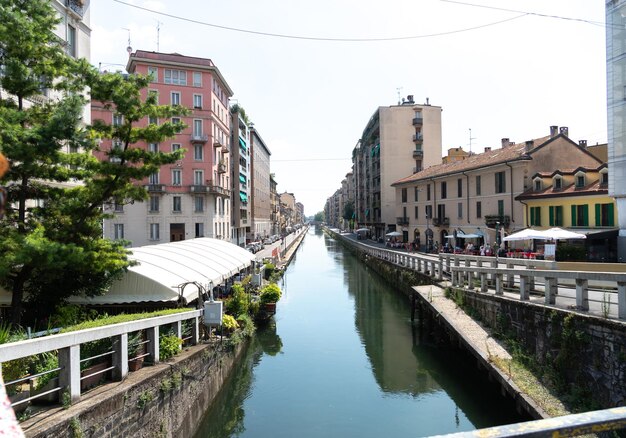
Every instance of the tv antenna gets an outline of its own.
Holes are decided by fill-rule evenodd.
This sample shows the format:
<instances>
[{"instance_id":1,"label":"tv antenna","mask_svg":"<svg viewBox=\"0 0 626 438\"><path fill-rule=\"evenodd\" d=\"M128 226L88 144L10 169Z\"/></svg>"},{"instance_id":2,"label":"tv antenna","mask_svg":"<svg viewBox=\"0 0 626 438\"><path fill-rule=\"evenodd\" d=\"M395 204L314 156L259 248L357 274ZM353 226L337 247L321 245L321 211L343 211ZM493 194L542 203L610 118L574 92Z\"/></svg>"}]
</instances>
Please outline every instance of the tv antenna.
<instances>
[{"instance_id":1,"label":"tv antenna","mask_svg":"<svg viewBox=\"0 0 626 438\"><path fill-rule=\"evenodd\" d=\"M157 20L157 52L159 52L160 42L160 27L163 23Z\"/></svg>"},{"instance_id":2,"label":"tv antenna","mask_svg":"<svg viewBox=\"0 0 626 438\"><path fill-rule=\"evenodd\" d=\"M403 87L397 87L396 90L397 90L398 98L398 105L402 104L401 103L401 92L403 89Z\"/></svg>"},{"instance_id":3,"label":"tv antenna","mask_svg":"<svg viewBox=\"0 0 626 438\"><path fill-rule=\"evenodd\" d=\"M130 29L128 28L122 28L123 30L127 30L128 34L128 45L126 49L127 53L130 55L132 52L131 40Z\"/></svg>"},{"instance_id":4,"label":"tv antenna","mask_svg":"<svg viewBox=\"0 0 626 438\"><path fill-rule=\"evenodd\" d=\"M472 137L472 130L473 129L469 128L469 153L471 156L472 150L472 140L477 139L474 137Z\"/></svg>"}]
</instances>

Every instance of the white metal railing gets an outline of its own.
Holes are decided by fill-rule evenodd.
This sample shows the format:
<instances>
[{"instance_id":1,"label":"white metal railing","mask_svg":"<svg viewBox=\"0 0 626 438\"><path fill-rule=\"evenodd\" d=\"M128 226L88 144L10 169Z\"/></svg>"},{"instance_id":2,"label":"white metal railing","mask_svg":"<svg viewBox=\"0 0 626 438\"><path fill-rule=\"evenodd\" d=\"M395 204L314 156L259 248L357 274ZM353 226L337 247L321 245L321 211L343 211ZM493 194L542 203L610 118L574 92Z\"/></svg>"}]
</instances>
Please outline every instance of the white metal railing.
<instances>
[{"instance_id":1,"label":"white metal railing","mask_svg":"<svg viewBox=\"0 0 626 438\"><path fill-rule=\"evenodd\" d=\"M68 393L72 403L79 400L81 393L81 380L111 371L114 380L119 381L128 375L128 361L150 356L153 363L159 363L159 327L174 325L174 332L178 337L195 345L199 339L199 321L203 313L201 309L150 318L65 333L0 345L0 364L6 362L48 352L58 351L58 368L35 375L28 376L11 382L5 382L5 386L21 383L52 372L59 372L59 385L47 391L17 402L14 406L54 392ZM80 349L82 344L110 338L112 342L113 350L88 358L80 359ZM128 358L128 334L137 331L145 331L147 339L143 343L147 351L132 358ZM81 376L80 364L85 361L111 355L111 366L88 375ZM192 320L191 335L183 338L182 322Z\"/></svg>"}]
</instances>

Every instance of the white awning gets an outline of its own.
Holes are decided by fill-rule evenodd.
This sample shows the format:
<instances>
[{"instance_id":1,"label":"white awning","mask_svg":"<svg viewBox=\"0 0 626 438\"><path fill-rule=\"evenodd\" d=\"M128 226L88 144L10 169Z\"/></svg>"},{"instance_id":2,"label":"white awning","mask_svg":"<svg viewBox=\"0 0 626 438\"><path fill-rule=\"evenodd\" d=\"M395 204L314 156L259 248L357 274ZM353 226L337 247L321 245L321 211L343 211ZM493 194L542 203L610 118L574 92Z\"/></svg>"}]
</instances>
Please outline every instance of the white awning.
<instances>
[{"instance_id":1,"label":"white awning","mask_svg":"<svg viewBox=\"0 0 626 438\"><path fill-rule=\"evenodd\" d=\"M139 247L129 249L132 253L129 258L139 263L129 268L128 272L118 281L114 282L108 292L103 295L91 298L73 297L68 301L78 304L116 304L136 302L152 302L175 301L179 298L179 285L189 282L195 281L206 287L211 282L216 286L250 266L255 258L253 254L243 248L222 240L210 238L197 238L189 240ZM197 298L198 292L196 287L191 284L184 288L183 296L187 303Z\"/></svg>"}]
</instances>

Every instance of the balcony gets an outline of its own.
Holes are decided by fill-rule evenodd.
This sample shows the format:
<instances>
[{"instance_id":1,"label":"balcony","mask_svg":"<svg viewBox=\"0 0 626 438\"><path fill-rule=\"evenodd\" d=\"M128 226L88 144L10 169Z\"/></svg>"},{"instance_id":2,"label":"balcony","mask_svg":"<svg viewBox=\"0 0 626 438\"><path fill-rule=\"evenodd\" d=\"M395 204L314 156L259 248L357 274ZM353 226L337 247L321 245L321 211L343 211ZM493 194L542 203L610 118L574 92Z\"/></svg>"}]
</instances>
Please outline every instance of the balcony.
<instances>
[{"instance_id":1,"label":"balcony","mask_svg":"<svg viewBox=\"0 0 626 438\"><path fill-rule=\"evenodd\" d=\"M83 0L66 0L65 2L65 6L72 12L82 18L84 14L84 9L85 9L84 5L85 1Z\"/></svg>"},{"instance_id":2,"label":"balcony","mask_svg":"<svg viewBox=\"0 0 626 438\"><path fill-rule=\"evenodd\" d=\"M219 162L218 167L218 173L222 174L227 172L227 168L225 163L223 162Z\"/></svg>"},{"instance_id":3,"label":"balcony","mask_svg":"<svg viewBox=\"0 0 626 438\"><path fill-rule=\"evenodd\" d=\"M208 189L208 186L204 185L191 185L190 187L190 191L193 193L207 193Z\"/></svg>"},{"instance_id":4,"label":"balcony","mask_svg":"<svg viewBox=\"0 0 626 438\"><path fill-rule=\"evenodd\" d=\"M215 140L213 144L214 147L218 149L221 149L223 153L228 153L229 151L228 147L220 142L219 140Z\"/></svg>"},{"instance_id":5,"label":"balcony","mask_svg":"<svg viewBox=\"0 0 626 438\"><path fill-rule=\"evenodd\" d=\"M148 192L155 193L161 193L165 191L165 186L162 184L149 184L145 186L145 187Z\"/></svg>"},{"instance_id":6,"label":"balcony","mask_svg":"<svg viewBox=\"0 0 626 438\"><path fill-rule=\"evenodd\" d=\"M208 142L208 135L204 134L197 134L195 133L190 135L190 139L191 143L200 143L204 144Z\"/></svg>"},{"instance_id":7,"label":"balcony","mask_svg":"<svg viewBox=\"0 0 626 438\"><path fill-rule=\"evenodd\" d=\"M413 158L416 159L423 159L423 150L419 149L415 149L417 150L413 150Z\"/></svg>"},{"instance_id":8,"label":"balcony","mask_svg":"<svg viewBox=\"0 0 626 438\"><path fill-rule=\"evenodd\" d=\"M423 134L421 133L417 133L413 135L413 142L417 144L422 144L423 142Z\"/></svg>"},{"instance_id":9,"label":"balcony","mask_svg":"<svg viewBox=\"0 0 626 438\"><path fill-rule=\"evenodd\" d=\"M228 189L218 185L213 184L212 180L208 180L207 183L207 193L218 196L229 197L230 197L231 193L232 192Z\"/></svg>"},{"instance_id":10,"label":"balcony","mask_svg":"<svg viewBox=\"0 0 626 438\"><path fill-rule=\"evenodd\" d=\"M450 222L450 219L447 217L442 217L444 218L438 217L436 217L432 219L433 223L433 225L437 227L444 226L449 226Z\"/></svg>"},{"instance_id":11,"label":"balcony","mask_svg":"<svg viewBox=\"0 0 626 438\"><path fill-rule=\"evenodd\" d=\"M412 119L412 124L415 126L421 126L423 123L423 117L419 116L421 117L416 117Z\"/></svg>"},{"instance_id":12,"label":"balcony","mask_svg":"<svg viewBox=\"0 0 626 438\"><path fill-rule=\"evenodd\" d=\"M396 224L402 226L408 226L409 224L409 218L407 217L397 217L396 220Z\"/></svg>"},{"instance_id":13,"label":"balcony","mask_svg":"<svg viewBox=\"0 0 626 438\"><path fill-rule=\"evenodd\" d=\"M502 226L507 227L510 225L510 217L506 215L485 215L484 220L485 218L485 225L489 228L495 228L498 224Z\"/></svg>"}]
</instances>

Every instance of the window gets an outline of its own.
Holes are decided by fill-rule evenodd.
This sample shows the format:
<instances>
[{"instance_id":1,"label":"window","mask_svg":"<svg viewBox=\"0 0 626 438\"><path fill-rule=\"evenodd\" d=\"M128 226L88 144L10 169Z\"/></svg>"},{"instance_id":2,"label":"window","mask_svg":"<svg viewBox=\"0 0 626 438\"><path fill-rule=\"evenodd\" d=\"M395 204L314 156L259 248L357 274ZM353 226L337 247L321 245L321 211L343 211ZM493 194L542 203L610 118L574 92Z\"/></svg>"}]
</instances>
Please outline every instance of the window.
<instances>
[{"instance_id":1,"label":"window","mask_svg":"<svg viewBox=\"0 0 626 438\"><path fill-rule=\"evenodd\" d=\"M73 26L69 25L68 24L67 31L67 46L66 48L67 54L73 57L76 57L76 30Z\"/></svg>"},{"instance_id":2,"label":"window","mask_svg":"<svg viewBox=\"0 0 626 438\"><path fill-rule=\"evenodd\" d=\"M562 187L562 178L560 177L555 177L553 183L554 189L556 190L560 190Z\"/></svg>"},{"instance_id":3,"label":"window","mask_svg":"<svg viewBox=\"0 0 626 438\"><path fill-rule=\"evenodd\" d=\"M427 220L432 218L432 205L426 205L425 208L425 212Z\"/></svg>"},{"instance_id":4,"label":"window","mask_svg":"<svg viewBox=\"0 0 626 438\"><path fill-rule=\"evenodd\" d=\"M148 120L149 124L156 125L158 125L158 119L157 117L149 116Z\"/></svg>"},{"instance_id":5,"label":"window","mask_svg":"<svg viewBox=\"0 0 626 438\"><path fill-rule=\"evenodd\" d=\"M541 226L541 207L530 207L530 225L533 226Z\"/></svg>"},{"instance_id":6,"label":"window","mask_svg":"<svg viewBox=\"0 0 626 438\"><path fill-rule=\"evenodd\" d=\"M200 72L193 72L193 86L196 87L201 87L202 85L202 73Z\"/></svg>"},{"instance_id":7,"label":"window","mask_svg":"<svg viewBox=\"0 0 626 438\"><path fill-rule=\"evenodd\" d=\"M116 202L114 202L114 211L117 213L123 213L124 211L123 204L120 204Z\"/></svg>"},{"instance_id":8,"label":"window","mask_svg":"<svg viewBox=\"0 0 626 438\"><path fill-rule=\"evenodd\" d=\"M181 70L164 69L164 83L166 84L183 85L187 85L186 76L186 72Z\"/></svg>"},{"instance_id":9,"label":"window","mask_svg":"<svg viewBox=\"0 0 626 438\"><path fill-rule=\"evenodd\" d=\"M600 175L601 186L602 185L608 185L609 179L609 177L608 172L602 172Z\"/></svg>"},{"instance_id":10,"label":"window","mask_svg":"<svg viewBox=\"0 0 626 438\"><path fill-rule=\"evenodd\" d=\"M440 220L441 221L446 217L445 206L446 208L445 204L438 204L437 207L437 216Z\"/></svg>"},{"instance_id":11,"label":"window","mask_svg":"<svg viewBox=\"0 0 626 438\"><path fill-rule=\"evenodd\" d=\"M200 237L204 237L204 224L202 223L195 223L195 236L196 238Z\"/></svg>"},{"instance_id":12,"label":"window","mask_svg":"<svg viewBox=\"0 0 626 438\"><path fill-rule=\"evenodd\" d=\"M614 226L614 203L607 203L605 204L595 204L595 226Z\"/></svg>"},{"instance_id":13,"label":"window","mask_svg":"<svg viewBox=\"0 0 626 438\"><path fill-rule=\"evenodd\" d=\"M154 103L157 104L159 103L159 94L157 90L148 90L148 98L150 98L154 99Z\"/></svg>"},{"instance_id":14,"label":"window","mask_svg":"<svg viewBox=\"0 0 626 438\"><path fill-rule=\"evenodd\" d=\"M572 226L576 227L577 226L588 226L589 223L588 218L588 205L571 205L571 216Z\"/></svg>"},{"instance_id":15,"label":"window","mask_svg":"<svg viewBox=\"0 0 626 438\"><path fill-rule=\"evenodd\" d=\"M417 185L414 189L414 201L417 202L418 202L419 198L418 195L419 191Z\"/></svg>"},{"instance_id":16,"label":"window","mask_svg":"<svg viewBox=\"0 0 626 438\"><path fill-rule=\"evenodd\" d=\"M158 68L156 67L149 66L148 69L148 75L150 78L151 82L158 82Z\"/></svg>"},{"instance_id":17,"label":"window","mask_svg":"<svg viewBox=\"0 0 626 438\"><path fill-rule=\"evenodd\" d=\"M194 173L194 185L203 185L204 179L204 174L203 170L195 170Z\"/></svg>"},{"instance_id":18,"label":"window","mask_svg":"<svg viewBox=\"0 0 626 438\"><path fill-rule=\"evenodd\" d=\"M414 209L414 215L415 219L418 219L419 213L418 215L419 210L418 206L415 206Z\"/></svg>"},{"instance_id":19,"label":"window","mask_svg":"<svg viewBox=\"0 0 626 438\"><path fill-rule=\"evenodd\" d=\"M476 195L479 196L481 195L481 176L479 175L475 177Z\"/></svg>"},{"instance_id":20,"label":"window","mask_svg":"<svg viewBox=\"0 0 626 438\"><path fill-rule=\"evenodd\" d=\"M204 211L204 197L200 196L195 196L194 199L194 212L199 213Z\"/></svg>"},{"instance_id":21,"label":"window","mask_svg":"<svg viewBox=\"0 0 626 438\"><path fill-rule=\"evenodd\" d=\"M120 156L123 151L123 149L122 142L118 140L113 140L112 145L112 147L109 156L109 161L113 163L120 163L121 161L121 156Z\"/></svg>"},{"instance_id":22,"label":"window","mask_svg":"<svg viewBox=\"0 0 626 438\"><path fill-rule=\"evenodd\" d=\"M405 207L403 207L403 217L402 215L403 220L404 220L408 221L407 210L407 208Z\"/></svg>"},{"instance_id":23,"label":"window","mask_svg":"<svg viewBox=\"0 0 626 438\"><path fill-rule=\"evenodd\" d=\"M153 196L150 196L149 207L149 211L152 212L159 212L160 202L160 197L155 195L151 195Z\"/></svg>"},{"instance_id":24,"label":"window","mask_svg":"<svg viewBox=\"0 0 626 438\"><path fill-rule=\"evenodd\" d=\"M179 124L181 123L181 119L177 117L175 117L171 119L173 125L174 124Z\"/></svg>"},{"instance_id":25,"label":"window","mask_svg":"<svg viewBox=\"0 0 626 438\"><path fill-rule=\"evenodd\" d=\"M174 143L171 145L171 149L173 153L174 152L177 151L181 149L181 145L176 143Z\"/></svg>"},{"instance_id":26,"label":"window","mask_svg":"<svg viewBox=\"0 0 626 438\"><path fill-rule=\"evenodd\" d=\"M476 216L477 218L481 218L482 216L482 205L481 201L477 201L476 204Z\"/></svg>"},{"instance_id":27,"label":"window","mask_svg":"<svg viewBox=\"0 0 626 438\"><path fill-rule=\"evenodd\" d=\"M118 127L122 125L123 123L123 116L120 114L114 114L112 120L112 124L114 127Z\"/></svg>"},{"instance_id":28,"label":"window","mask_svg":"<svg viewBox=\"0 0 626 438\"><path fill-rule=\"evenodd\" d=\"M182 171L179 169L173 169L172 172L172 185L176 186L180 186L182 183Z\"/></svg>"},{"instance_id":29,"label":"window","mask_svg":"<svg viewBox=\"0 0 626 438\"><path fill-rule=\"evenodd\" d=\"M171 105L180 105L180 93L178 92L171 92Z\"/></svg>"},{"instance_id":30,"label":"window","mask_svg":"<svg viewBox=\"0 0 626 438\"><path fill-rule=\"evenodd\" d=\"M407 188L403 188L401 189L402 203L406 203L407 201Z\"/></svg>"},{"instance_id":31,"label":"window","mask_svg":"<svg viewBox=\"0 0 626 438\"><path fill-rule=\"evenodd\" d=\"M175 212L181 212L182 210L182 200L180 196L173 196L172 201L172 211Z\"/></svg>"},{"instance_id":32,"label":"window","mask_svg":"<svg viewBox=\"0 0 626 438\"><path fill-rule=\"evenodd\" d=\"M563 206L549 206L549 225L552 226L563 226Z\"/></svg>"},{"instance_id":33,"label":"window","mask_svg":"<svg viewBox=\"0 0 626 438\"><path fill-rule=\"evenodd\" d=\"M203 145L201 144L195 144L194 147L194 160L198 161L202 161L203 159Z\"/></svg>"},{"instance_id":34,"label":"window","mask_svg":"<svg viewBox=\"0 0 626 438\"><path fill-rule=\"evenodd\" d=\"M150 240L160 240L160 227L158 223L151 223L150 226Z\"/></svg>"},{"instance_id":35,"label":"window","mask_svg":"<svg viewBox=\"0 0 626 438\"><path fill-rule=\"evenodd\" d=\"M585 175L580 175L576 176L576 188L583 188L585 185Z\"/></svg>"},{"instance_id":36,"label":"window","mask_svg":"<svg viewBox=\"0 0 626 438\"><path fill-rule=\"evenodd\" d=\"M430 201L431 199L431 188L430 184L427 184L427 201Z\"/></svg>"},{"instance_id":37,"label":"window","mask_svg":"<svg viewBox=\"0 0 626 438\"><path fill-rule=\"evenodd\" d=\"M124 239L124 224L114 224L114 239L117 240Z\"/></svg>"},{"instance_id":38,"label":"window","mask_svg":"<svg viewBox=\"0 0 626 438\"><path fill-rule=\"evenodd\" d=\"M149 176L149 184L159 184L159 173L157 172L155 173L154 173Z\"/></svg>"},{"instance_id":39,"label":"window","mask_svg":"<svg viewBox=\"0 0 626 438\"><path fill-rule=\"evenodd\" d=\"M198 94L194 94L193 97L193 104L194 108L198 109L202 109L202 95Z\"/></svg>"},{"instance_id":40,"label":"window","mask_svg":"<svg viewBox=\"0 0 626 438\"><path fill-rule=\"evenodd\" d=\"M445 182L441 182L441 199L446 199L447 197L447 182L443 181Z\"/></svg>"},{"instance_id":41,"label":"window","mask_svg":"<svg viewBox=\"0 0 626 438\"><path fill-rule=\"evenodd\" d=\"M462 197L463 196L462 191L463 193L462 186L462 180L460 177L457 181L457 189L458 197Z\"/></svg>"},{"instance_id":42,"label":"window","mask_svg":"<svg viewBox=\"0 0 626 438\"><path fill-rule=\"evenodd\" d=\"M153 153L157 153L159 151L158 144L159 143L149 143L149 152Z\"/></svg>"},{"instance_id":43,"label":"window","mask_svg":"<svg viewBox=\"0 0 626 438\"><path fill-rule=\"evenodd\" d=\"M542 181L539 179L538 179L534 181L534 186L535 184L534 190L537 191L541 191L542 189Z\"/></svg>"},{"instance_id":44,"label":"window","mask_svg":"<svg viewBox=\"0 0 626 438\"><path fill-rule=\"evenodd\" d=\"M193 123L193 132L194 136L200 136L203 134L202 121L203 120L194 120Z\"/></svg>"},{"instance_id":45,"label":"window","mask_svg":"<svg viewBox=\"0 0 626 438\"><path fill-rule=\"evenodd\" d=\"M457 205L457 216L460 220L463 216L463 203L459 202Z\"/></svg>"},{"instance_id":46,"label":"window","mask_svg":"<svg viewBox=\"0 0 626 438\"><path fill-rule=\"evenodd\" d=\"M495 192L498 193L505 193L506 189L505 178L505 173L506 172L503 171L495 173Z\"/></svg>"},{"instance_id":47,"label":"window","mask_svg":"<svg viewBox=\"0 0 626 438\"><path fill-rule=\"evenodd\" d=\"M497 202L498 214L499 216L503 216L504 214L504 201L502 200L498 200Z\"/></svg>"}]
</instances>

